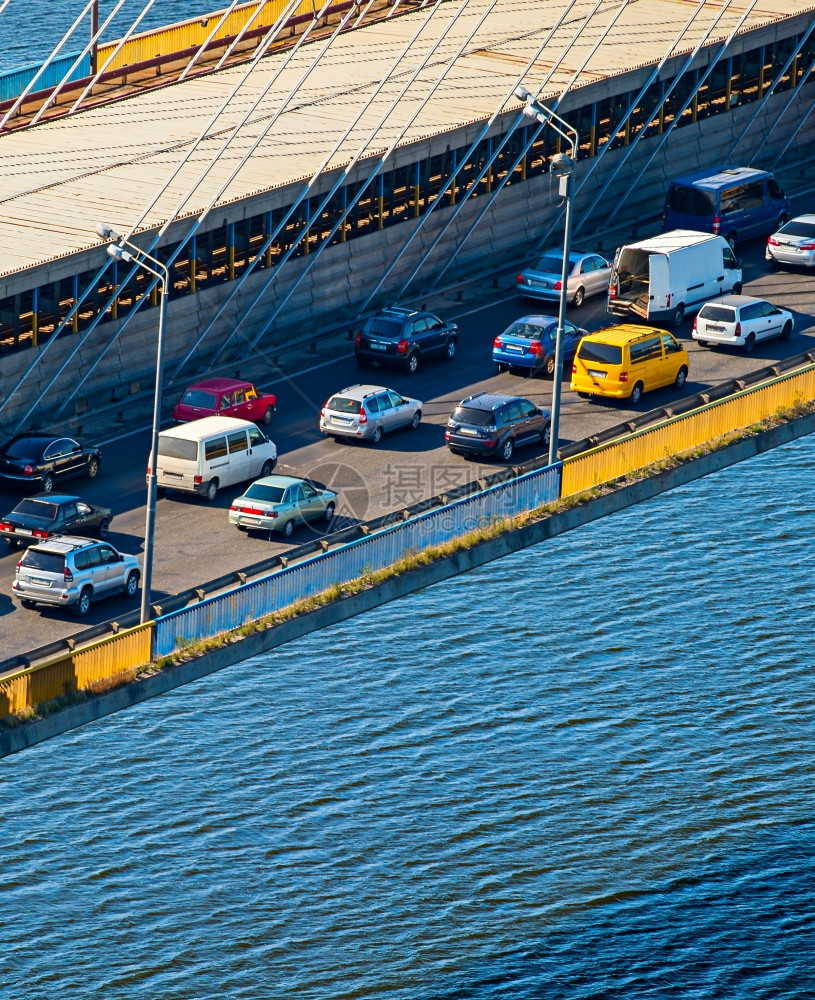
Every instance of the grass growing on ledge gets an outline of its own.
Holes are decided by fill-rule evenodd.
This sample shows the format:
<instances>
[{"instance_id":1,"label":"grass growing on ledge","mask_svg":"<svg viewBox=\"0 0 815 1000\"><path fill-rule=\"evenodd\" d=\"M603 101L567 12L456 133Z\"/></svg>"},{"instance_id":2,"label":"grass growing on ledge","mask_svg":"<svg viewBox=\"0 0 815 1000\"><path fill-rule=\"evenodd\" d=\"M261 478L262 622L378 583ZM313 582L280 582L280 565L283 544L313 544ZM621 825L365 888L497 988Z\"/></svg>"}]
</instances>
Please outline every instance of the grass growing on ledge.
<instances>
[{"instance_id":1,"label":"grass growing on ledge","mask_svg":"<svg viewBox=\"0 0 815 1000\"><path fill-rule=\"evenodd\" d=\"M406 552L394 565L378 570L369 570L357 579L344 584L333 584L323 591L256 620L248 622L232 631L194 641L178 639L179 648L172 653L153 662L95 682L83 690L74 691L31 708L24 708L0 721L0 729L9 729L54 713L64 708L155 674L171 666L188 661L354 595L418 568L426 566L533 523L567 511L641 481L671 470L790 421L815 413L815 401L801 398L791 406L779 408L774 415L758 421L748 427L729 432L709 442L675 455L668 455L646 467L632 471L612 482L603 483L528 512L510 517L494 516L488 523L448 542L419 551Z\"/></svg>"}]
</instances>

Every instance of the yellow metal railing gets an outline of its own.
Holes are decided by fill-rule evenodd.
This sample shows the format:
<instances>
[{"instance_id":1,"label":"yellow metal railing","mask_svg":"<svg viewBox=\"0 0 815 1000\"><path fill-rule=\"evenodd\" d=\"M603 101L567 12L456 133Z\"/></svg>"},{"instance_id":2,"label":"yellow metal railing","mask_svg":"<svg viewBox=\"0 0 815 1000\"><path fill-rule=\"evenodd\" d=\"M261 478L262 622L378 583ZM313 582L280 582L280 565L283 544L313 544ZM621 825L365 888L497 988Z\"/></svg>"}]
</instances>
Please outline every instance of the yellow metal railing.
<instances>
[{"instance_id":1,"label":"yellow metal railing","mask_svg":"<svg viewBox=\"0 0 815 1000\"><path fill-rule=\"evenodd\" d=\"M150 622L119 633L52 660L13 672L0 677L0 718L67 694L86 689L97 682L109 679L150 662L152 651L153 622Z\"/></svg>"},{"instance_id":2,"label":"yellow metal railing","mask_svg":"<svg viewBox=\"0 0 815 1000\"><path fill-rule=\"evenodd\" d=\"M762 385L743 390L725 399L707 404L689 413L667 419L662 423L564 460L561 493L562 497L572 496L598 485L615 480L629 473L711 441L735 430L745 428L801 401L815 399L815 365L794 373L779 377Z\"/></svg>"},{"instance_id":3,"label":"yellow metal railing","mask_svg":"<svg viewBox=\"0 0 815 1000\"><path fill-rule=\"evenodd\" d=\"M197 48L206 42L224 12L221 11L134 36L126 42L107 67L106 72L145 62L193 48ZM218 40L237 36L251 18L250 30L272 26L286 8L288 0L259 0L236 7L224 20L213 37L210 44ZM312 14L321 8L310 0L303 0L291 12L291 17ZM98 66L103 66L111 52L116 48L117 41L98 46ZM257 16L252 16L261 8Z\"/></svg>"}]
</instances>

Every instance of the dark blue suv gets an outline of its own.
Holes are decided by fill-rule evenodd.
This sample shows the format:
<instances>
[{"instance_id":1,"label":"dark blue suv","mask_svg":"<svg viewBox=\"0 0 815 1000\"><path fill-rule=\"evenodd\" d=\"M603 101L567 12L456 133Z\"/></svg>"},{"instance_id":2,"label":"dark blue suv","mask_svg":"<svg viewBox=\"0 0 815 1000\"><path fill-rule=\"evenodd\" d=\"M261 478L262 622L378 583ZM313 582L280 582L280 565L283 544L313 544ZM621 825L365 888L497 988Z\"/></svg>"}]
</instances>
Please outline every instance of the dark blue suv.
<instances>
[{"instance_id":1,"label":"dark blue suv","mask_svg":"<svg viewBox=\"0 0 815 1000\"><path fill-rule=\"evenodd\" d=\"M538 407L529 400L519 397L482 392L466 398L458 405L448 421L445 437L450 451L455 454L493 456L509 461L517 446L538 442L548 449L551 434L550 411Z\"/></svg>"},{"instance_id":2,"label":"dark blue suv","mask_svg":"<svg viewBox=\"0 0 815 1000\"><path fill-rule=\"evenodd\" d=\"M362 369L374 364L383 364L398 367L410 374L415 374L424 358L439 356L449 361L453 359L456 353L458 330L456 323L445 322L434 314L410 308L392 306L380 310L366 321L361 331L356 335L355 352L357 363Z\"/></svg>"}]
</instances>

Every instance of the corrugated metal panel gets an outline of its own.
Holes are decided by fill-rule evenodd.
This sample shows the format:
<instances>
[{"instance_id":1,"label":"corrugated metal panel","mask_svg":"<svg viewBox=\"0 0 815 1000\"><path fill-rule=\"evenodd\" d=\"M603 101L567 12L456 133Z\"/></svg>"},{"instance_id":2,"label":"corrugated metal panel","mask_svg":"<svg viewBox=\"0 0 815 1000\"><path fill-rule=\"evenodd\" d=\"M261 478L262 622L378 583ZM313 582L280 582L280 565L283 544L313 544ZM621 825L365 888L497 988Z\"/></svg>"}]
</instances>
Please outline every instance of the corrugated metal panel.
<instances>
[{"instance_id":1,"label":"corrugated metal panel","mask_svg":"<svg viewBox=\"0 0 815 1000\"><path fill-rule=\"evenodd\" d=\"M476 495L419 516L272 574L235 590L156 620L154 657L166 656L183 644L225 632L325 591L328 587L361 578L367 573L393 566L408 553L416 553L452 540L496 520L532 510L557 500L560 492L560 464L545 470L537 470L511 482L491 488Z\"/></svg>"},{"instance_id":2,"label":"corrugated metal panel","mask_svg":"<svg viewBox=\"0 0 815 1000\"><path fill-rule=\"evenodd\" d=\"M305 44L289 61L253 117L202 180L198 178L242 113L260 93L290 53L278 53L260 61L239 96L213 126L221 135L200 147L148 215L141 229L153 229L175 214L184 192L194 188L180 215L198 214L214 197L221 205L310 177L384 78L387 83L330 162L333 167L346 164L383 115L387 121L371 145L380 149L396 138L440 77L444 61L453 57L493 0L470 0L429 66L416 79L408 98L391 108L406 78L461 5L439 4L430 23L395 73L389 69L427 9L377 23L339 36L304 83L297 85L315 56L315 46ZM241 65L66 118L0 135L0 273L14 272L97 245L95 226L102 218L119 231L128 231L244 71ZM532 59L543 37L564 12L568 0L499 0L459 59L412 122L401 141L402 146L490 116L526 61ZM543 79L553 59L566 51L544 98L555 96L577 74L577 86L630 69L632 47L643 64L658 61L694 7L679 0L640 0L628 3L611 32L589 59L592 47L619 8L618 0L602 0L594 15L592 0L580 0L527 74L529 81ZM742 29L812 9L812 0L777 0L771 15L766 0L752 9ZM296 89L295 99L222 195L219 188L273 115ZM753 0L731 0L708 42L727 36ZM689 47L702 38L722 4L708 0L685 36ZM588 18L586 30L572 40L583 18Z\"/></svg>"},{"instance_id":3,"label":"corrugated metal panel","mask_svg":"<svg viewBox=\"0 0 815 1000\"><path fill-rule=\"evenodd\" d=\"M0 101L12 100L18 97L25 89L41 68L40 63L0 74ZM49 65L38 79L34 87L35 91L49 89L59 84L78 56L78 53L56 59ZM82 79L90 75L90 56L88 53L80 62L68 79L72 81Z\"/></svg>"},{"instance_id":4,"label":"corrugated metal panel","mask_svg":"<svg viewBox=\"0 0 815 1000\"><path fill-rule=\"evenodd\" d=\"M815 365L798 373L781 377L762 387L747 389L725 400L712 403L691 414L671 418L658 428L647 430L564 461L562 492L563 497L575 495L602 483L611 482L630 473L714 440L736 429L748 427L774 415L778 410L793 406L800 401L815 399Z\"/></svg>"},{"instance_id":5,"label":"corrugated metal panel","mask_svg":"<svg viewBox=\"0 0 815 1000\"><path fill-rule=\"evenodd\" d=\"M86 689L93 683L110 678L151 661L153 622L124 631L69 654L4 676L0 680L0 718L74 691Z\"/></svg>"}]
</instances>

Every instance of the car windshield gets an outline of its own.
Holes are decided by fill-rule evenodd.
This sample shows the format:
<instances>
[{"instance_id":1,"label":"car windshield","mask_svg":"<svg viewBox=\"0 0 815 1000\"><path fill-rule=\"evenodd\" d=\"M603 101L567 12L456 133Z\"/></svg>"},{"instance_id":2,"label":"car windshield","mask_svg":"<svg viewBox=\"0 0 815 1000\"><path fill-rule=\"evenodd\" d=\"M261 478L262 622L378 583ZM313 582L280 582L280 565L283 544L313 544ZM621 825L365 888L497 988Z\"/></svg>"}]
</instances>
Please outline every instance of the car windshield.
<instances>
[{"instance_id":1,"label":"car windshield","mask_svg":"<svg viewBox=\"0 0 815 1000\"><path fill-rule=\"evenodd\" d=\"M695 187L687 187L673 184L669 187L667 199L667 208L679 214L699 217L712 216L714 212L713 194Z\"/></svg>"},{"instance_id":2,"label":"car windshield","mask_svg":"<svg viewBox=\"0 0 815 1000\"><path fill-rule=\"evenodd\" d=\"M30 548L22 555L21 562L27 569L62 574L64 567L64 558L63 554L46 551L39 551L35 548Z\"/></svg>"},{"instance_id":3,"label":"car windshield","mask_svg":"<svg viewBox=\"0 0 815 1000\"><path fill-rule=\"evenodd\" d=\"M56 518L58 509L57 504L31 499L24 500L15 507L13 513L15 514L35 517L47 520L52 520Z\"/></svg>"},{"instance_id":4,"label":"car windshield","mask_svg":"<svg viewBox=\"0 0 815 1000\"><path fill-rule=\"evenodd\" d=\"M213 393L195 389L189 389L183 394L182 403L187 405L212 409L216 408L217 402L217 396Z\"/></svg>"},{"instance_id":5,"label":"car windshield","mask_svg":"<svg viewBox=\"0 0 815 1000\"><path fill-rule=\"evenodd\" d=\"M280 486L264 484L257 482L251 485L244 495L246 499L252 499L262 501L269 503L278 503L282 501L285 492L285 488Z\"/></svg>"},{"instance_id":6,"label":"car windshield","mask_svg":"<svg viewBox=\"0 0 815 1000\"><path fill-rule=\"evenodd\" d=\"M562 270L562 258L554 255L548 255L539 259L533 266L532 270L545 273L561 274Z\"/></svg>"},{"instance_id":7,"label":"car windshield","mask_svg":"<svg viewBox=\"0 0 815 1000\"><path fill-rule=\"evenodd\" d=\"M401 336L401 326L394 322L379 318L373 317L366 322L363 332L369 335L378 336L386 338L397 338Z\"/></svg>"},{"instance_id":8,"label":"car windshield","mask_svg":"<svg viewBox=\"0 0 815 1000\"><path fill-rule=\"evenodd\" d=\"M472 424L478 426L487 426L494 422L495 417L493 411L464 406L458 406L454 412L453 417L454 422Z\"/></svg>"},{"instance_id":9,"label":"car windshield","mask_svg":"<svg viewBox=\"0 0 815 1000\"><path fill-rule=\"evenodd\" d=\"M27 458L41 454L44 450L44 446L47 442L41 439L21 438L9 444L5 452L7 456L15 458Z\"/></svg>"},{"instance_id":10,"label":"car windshield","mask_svg":"<svg viewBox=\"0 0 815 1000\"><path fill-rule=\"evenodd\" d=\"M531 340L552 340L553 326L543 326L536 324L519 321L512 324L505 332L504 336L509 336L523 338Z\"/></svg>"},{"instance_id":11,"label":"car windshield","mask_svg":"<svg viewBox=\"0 0 815 1000\"><path fill-rule=\"evenodd\" d=\"M733 308L719 305L707 304L699 311L700 318L714 321L731 323L735 322L735 312Z\"/></svg>"},{"instance_id":12,"label":"car windshield","mask_svg":"<svg viewBox=\"0 0 815 1000\"><path fill-rule=\"evenodd\" d=\"M810 238L815 237L815 223L806 222L799 220L793 219L782 227L779 231L780 234L796 237Z\"/></svg>"},{"instance_id":13,"label":"car windshield","mask_svg":"<svg viewBox=\"0 0 815 1000\"><path fill-rule=\"evenodd\" d=\"M621 346L617 345L594 341L586 340L582 341L578 351L578 357L583 361L600 363L612 365L618 365L622 363L622 351Z\"/></svg>"},{"instance_id":14,"label":"car windshield","mask_svg":"<svg viewBox=\"0 0 815 1000\"><path fill-rule=\"evenodd\" d=\"M327 405L327 408L333 410L345 413L358 413L361 405L359 401L349 397L339 396L332 397Z\"/></svg>"}]
</instances>

